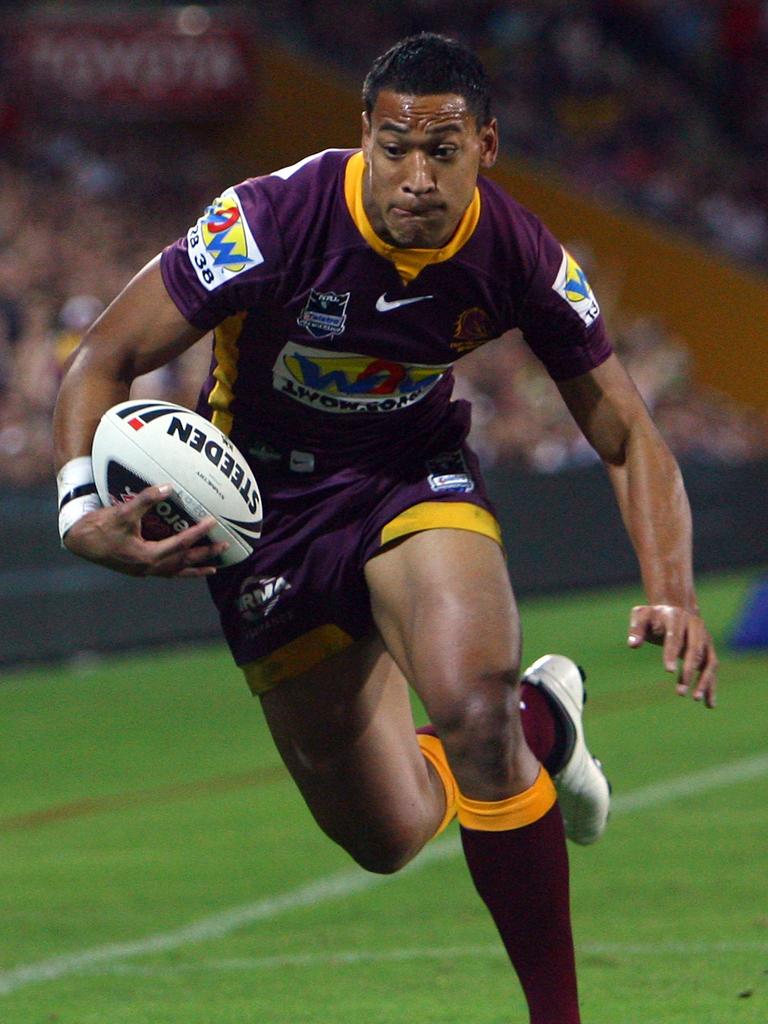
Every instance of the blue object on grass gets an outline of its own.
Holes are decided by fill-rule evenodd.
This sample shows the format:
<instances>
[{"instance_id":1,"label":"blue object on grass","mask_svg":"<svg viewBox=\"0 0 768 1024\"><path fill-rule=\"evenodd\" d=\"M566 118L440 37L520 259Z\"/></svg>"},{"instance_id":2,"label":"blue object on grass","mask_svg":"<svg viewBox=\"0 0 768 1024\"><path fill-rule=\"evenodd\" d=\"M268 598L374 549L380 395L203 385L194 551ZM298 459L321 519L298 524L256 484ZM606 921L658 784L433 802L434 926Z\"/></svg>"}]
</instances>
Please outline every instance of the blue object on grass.
<instances>
[{"instance_id":1,"label":"blue object on grass","mask_svg":"<svg viewBox=\"0 0 768 1024\"><path fill-rule=\"evenodd\" d=\"M737 621L730 639L730 648L742 649L768 648L768 577L754 584L748 594L742 611Z\"/></svg>"}]
</instances>

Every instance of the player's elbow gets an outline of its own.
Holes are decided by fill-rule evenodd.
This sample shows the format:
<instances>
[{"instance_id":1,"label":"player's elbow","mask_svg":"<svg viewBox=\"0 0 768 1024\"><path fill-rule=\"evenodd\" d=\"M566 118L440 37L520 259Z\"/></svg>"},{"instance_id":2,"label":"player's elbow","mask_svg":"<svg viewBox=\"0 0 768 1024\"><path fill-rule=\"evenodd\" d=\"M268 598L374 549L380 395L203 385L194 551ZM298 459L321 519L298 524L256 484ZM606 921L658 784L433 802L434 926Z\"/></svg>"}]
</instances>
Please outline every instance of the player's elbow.
<instances>
[{"instance_id":1,"label":"player's elbow","mask_svg":"<svg viewBox=\"0 0 768 1024\"><path fill-rule=\"evenodd\" d=\"M644 412L603 435L593 445L598 455L608 467L623 468L638 458L666 461L671 458L671 453L648 413Z\"/></svg>"},{"instance_id":2,"label":"player's elbow","mask_svg":"<svg viewBox=\"0 0 768 1024\"><path fill-rule=\"evenodd\" d=\"M95 378L112 381L129 387L136 374L135 369L135 360L129 348L117 345L99 331L98 326L94 326L86 333L78 346L70 356L64 369L66 377L84 379Z\"/></svg>"}]
</instances>

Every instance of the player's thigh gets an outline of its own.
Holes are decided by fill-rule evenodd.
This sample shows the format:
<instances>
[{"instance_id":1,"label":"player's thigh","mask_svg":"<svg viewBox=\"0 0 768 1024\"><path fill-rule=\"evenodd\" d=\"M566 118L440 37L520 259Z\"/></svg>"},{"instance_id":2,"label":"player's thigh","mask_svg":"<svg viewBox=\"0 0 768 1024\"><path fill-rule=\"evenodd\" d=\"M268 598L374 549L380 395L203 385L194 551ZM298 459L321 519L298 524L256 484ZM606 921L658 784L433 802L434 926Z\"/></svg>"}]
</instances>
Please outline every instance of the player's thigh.
<instances>
[{"instance_id":1,"label":"player's thigh","mask_svg":"<svg viewBox=\"0 0 768 1024\"><path fill-rule=\"evenodd\" d=\"M519 617L502 550L495 541L476 532L455 529L433 529L414 534L371 559L365 567L375 621L393 657L424 698L435 685L442 690L463 686L478 675L515 674L520 664L520 636Z\"/></svg>"},{"instance_id":2,"label":"player's thigh","mask_svg":"<svg viewBox=\"0 0 768 1024\"><path fill-rule=\"evenodd\" d=\"M318 824L365 866L375 870L393 870L409 860L435 832L445 808L442 791L421 754L415 735L408 685L377 635L356 643L318 665L304 675L286 681L261 696L265 717L280 753Z\"/></svg>"},{"instance_id":3,"label":"player's thigh","mask_svg":"<svg viewBox=\"0 0 768 1024\"><path fill-rule=\"evenodd\" d=\"M528 787L535 779L539 766L525 743L519 711L518 677L520 654L519 619L502 551L493 539L467 530L436 529L415 534L371 559L365 566L375 621L391 653L418 693L440 737L460 789L466 796L483 800L501 800Z\"/></svg>"}]
</instances>

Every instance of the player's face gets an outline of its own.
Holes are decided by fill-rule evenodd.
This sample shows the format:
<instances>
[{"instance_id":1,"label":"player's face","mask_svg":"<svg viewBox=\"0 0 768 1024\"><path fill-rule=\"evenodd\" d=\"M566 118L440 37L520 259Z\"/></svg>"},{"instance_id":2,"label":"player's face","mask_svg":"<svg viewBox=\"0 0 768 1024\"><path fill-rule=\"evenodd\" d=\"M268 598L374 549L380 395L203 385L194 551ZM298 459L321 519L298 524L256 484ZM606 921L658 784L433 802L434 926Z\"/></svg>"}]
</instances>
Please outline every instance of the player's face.
<instances>
[{"instance_id":1,"label":"player's face","mask_svg":"<svg viewBox=\"0 0 768 1024\"><path fill-rule=\"evenodd\" d=\"M380 92L370 116L363 114L362 146L366 168L363 197L365 211L377 235L390 244L404 248L440 248L449 241L473 196L479 170L493 166L498 150L497 121L478 127L476 118L469 112L464 97L452 94L417 96L405 95L386 90Z\"/></svg>"}]
</instances>

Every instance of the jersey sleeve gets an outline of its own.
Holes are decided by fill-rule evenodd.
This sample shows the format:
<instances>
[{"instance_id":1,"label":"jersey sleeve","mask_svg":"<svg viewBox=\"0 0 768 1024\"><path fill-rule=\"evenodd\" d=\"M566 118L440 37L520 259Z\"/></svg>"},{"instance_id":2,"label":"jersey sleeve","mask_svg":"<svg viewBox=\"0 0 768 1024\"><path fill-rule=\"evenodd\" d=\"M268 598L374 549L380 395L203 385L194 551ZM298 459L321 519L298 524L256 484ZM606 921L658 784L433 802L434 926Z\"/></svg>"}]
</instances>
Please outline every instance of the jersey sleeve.
<instances>
[{"instance_id":1,"label":"jersey sleeve","mask_svg":"<svg viewBox=\"0 0 768 1024\"><path fill-rule=\"evenodd\" d=\"M520 312L519 325L527 342L554 380L568 379L589 371L604 362L613 350L606 333L599 306L583 271L571 254L559 243L543 225L539 224L537 257Z\"/></svg>"},{"instance_id":2,"label":"jersey sleeve","mask_svg":"<svg viewBox=\"0 0 768 1024\"><path fill-rule=\"evenodd\" d=\"M272 207L257 179L250 179L240 185L227 189L207 207L185 236L166 248L161 255L161 270L166 289L184 317L193 325L206 332L231 315L256 306L265 299L270 287L281 274L283 265L282 247Z\"/></svg>"}]
</instances>

